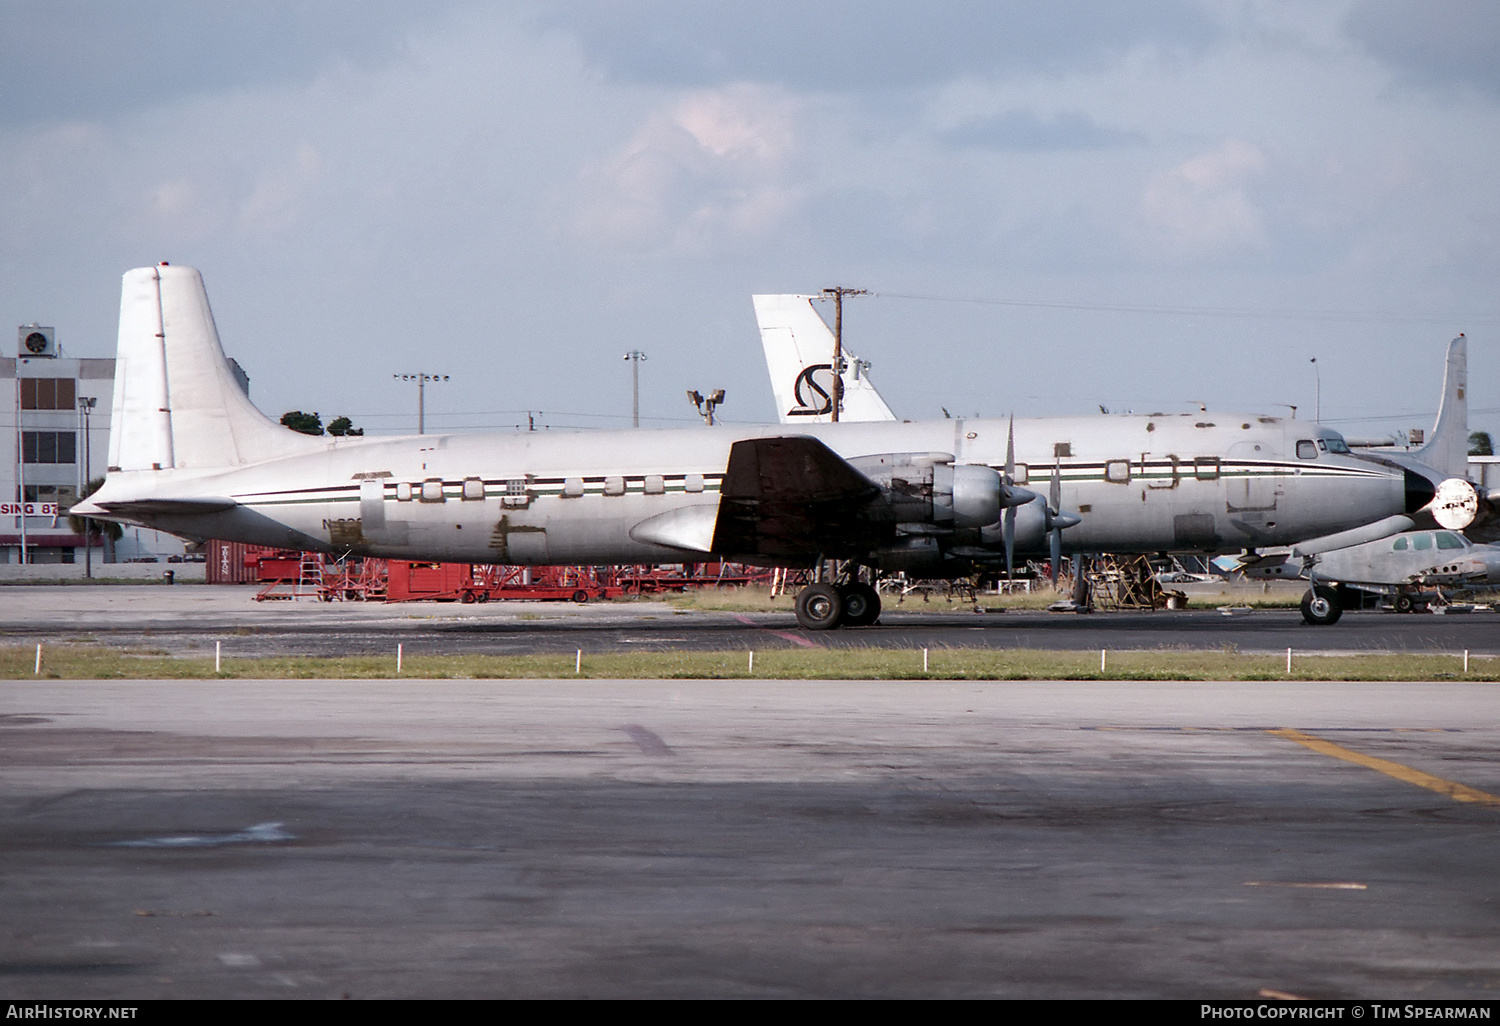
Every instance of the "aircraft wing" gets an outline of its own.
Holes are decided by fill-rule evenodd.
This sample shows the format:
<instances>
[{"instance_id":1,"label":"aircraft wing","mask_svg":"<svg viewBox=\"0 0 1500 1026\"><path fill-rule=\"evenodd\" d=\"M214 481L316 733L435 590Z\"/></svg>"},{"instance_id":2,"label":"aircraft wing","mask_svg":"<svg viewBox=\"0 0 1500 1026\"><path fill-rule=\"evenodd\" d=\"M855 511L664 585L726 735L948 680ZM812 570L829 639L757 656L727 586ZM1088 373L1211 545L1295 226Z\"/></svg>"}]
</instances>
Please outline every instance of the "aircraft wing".
<instances>
[{"instance_id":1,"label":"aircraft wing","mask_svg":"<svg viewBox=\"0 0 1500 1026\"><path fill-rule=\"evenodd\" d=\"M746 561L813 562L821 554L832 555L866 550L879 540L880 526L869 517L870 503L880 495L880 488L821 442L806 435L747 439L734 443L723 482L712 548L718 554Z\"/></svg>"}]
</instances>

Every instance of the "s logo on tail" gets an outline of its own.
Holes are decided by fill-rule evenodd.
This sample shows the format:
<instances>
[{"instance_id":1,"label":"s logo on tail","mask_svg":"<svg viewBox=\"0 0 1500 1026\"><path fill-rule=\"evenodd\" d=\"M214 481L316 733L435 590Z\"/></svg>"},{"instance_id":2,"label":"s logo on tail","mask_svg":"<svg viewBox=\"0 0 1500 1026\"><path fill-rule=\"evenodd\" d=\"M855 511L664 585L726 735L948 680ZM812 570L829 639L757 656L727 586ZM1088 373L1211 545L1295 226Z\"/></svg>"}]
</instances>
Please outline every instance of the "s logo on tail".
<instances>
[{"instance_id":1,"label":"s logo on tail","mask_svg":"<svg viewBox=\"0 0 1500 1026\"><path fill-rule=\"evenodd\" d=\"M813 364L802 369L794 382L793 395L797 404L787 412L787 416L817 416L831 414L833 403L834 380L831 364Z\"/></svg>"}]
</instances>

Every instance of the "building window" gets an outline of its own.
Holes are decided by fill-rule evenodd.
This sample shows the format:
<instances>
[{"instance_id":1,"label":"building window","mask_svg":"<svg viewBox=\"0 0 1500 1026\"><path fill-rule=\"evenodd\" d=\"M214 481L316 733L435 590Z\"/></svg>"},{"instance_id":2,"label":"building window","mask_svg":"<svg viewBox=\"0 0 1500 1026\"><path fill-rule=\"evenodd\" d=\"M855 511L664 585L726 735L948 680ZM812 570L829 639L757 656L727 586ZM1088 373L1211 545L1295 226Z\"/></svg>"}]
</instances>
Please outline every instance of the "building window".
<instances>
[{"instance_id":1,"label":"building window","mask_svg":"<svg viewBox=\"0 0 1500 1026\"><path fill-rule=\"evenodd\" d=\"M22 433L23 462L27 464L76 464L76 433L71 431L30 431Z\"/></svg>"},{"instance_id":2,"label":"building window","mask_svg":"<svg viewBox=\"0 0 1500 1026\"><path fill-rule=\"evenodd\" d=\"M74 378L21 378L20 382L21 398L21 409L26 410L73 410L76 405L76 390Z\"/></svg>"}]
</instances>

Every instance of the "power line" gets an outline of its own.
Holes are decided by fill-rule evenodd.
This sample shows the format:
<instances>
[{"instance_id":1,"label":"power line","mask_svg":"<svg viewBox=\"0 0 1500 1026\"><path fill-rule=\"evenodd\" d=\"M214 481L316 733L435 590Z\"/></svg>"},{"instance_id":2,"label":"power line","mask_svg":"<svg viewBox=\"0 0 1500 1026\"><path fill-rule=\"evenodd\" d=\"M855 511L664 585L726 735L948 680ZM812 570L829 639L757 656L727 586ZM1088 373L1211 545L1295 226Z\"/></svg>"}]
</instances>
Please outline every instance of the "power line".
<instances>
[{"instance_id":1,"label":"power line","mask_svg":"<svg viewBox=\"0 0 1500 1026\"><path fill-rule=\"evenodd\" d=\"M1500 314L1480 315L1407 315L1388 313L1360 313L1348 311L1316 311L1270 310L1229 307L1174 307L1166 306L1006 300L990 298L912 294L888 292L871 292L871 296L912 300L1028 308L1151 314L1178 316L1208 316L1261 319L1328 321L1453 324L1500 323Z\"/></svg>"}]
</instances>

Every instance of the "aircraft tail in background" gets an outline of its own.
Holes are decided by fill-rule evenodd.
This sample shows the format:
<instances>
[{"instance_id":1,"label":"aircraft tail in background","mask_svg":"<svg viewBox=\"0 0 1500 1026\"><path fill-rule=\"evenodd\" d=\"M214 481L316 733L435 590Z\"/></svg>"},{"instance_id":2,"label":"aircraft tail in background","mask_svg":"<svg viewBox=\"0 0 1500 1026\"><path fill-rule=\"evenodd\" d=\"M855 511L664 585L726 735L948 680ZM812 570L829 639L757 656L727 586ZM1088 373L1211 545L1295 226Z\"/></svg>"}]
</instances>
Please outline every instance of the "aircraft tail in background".
<instances>
[{"instance_id":1,"label":"aircraft tail in background","mask_svg":"<svg viewBox=\"0 0 1500 1026\"><path fill-rule=\"evenodd\" d=\"M1452 478L1465 478L1469 474L1468 457L1469 441L1467 387L1467 339L1461 334L1449 343L1442 396L1436 421L1431 435L1424 446L1413 453L1414 458Z\"/></svg>"},{"instance_id":2,"label":"aircraft tail in background","mask_svg":"<svg viewBox=\"0 0 1500 1026\"><path fill-rule=\"evenodd\" d=\"M834 334L812 305L815 297L804 295L755 295L753 301L781 424L825 423L832 420ZM867 364L862 364L845 348L843 352L845 367L842 377L842 401L839 418L843 421L893 421L898 420L868 378Z\"/></svg>"}]
</instances>

